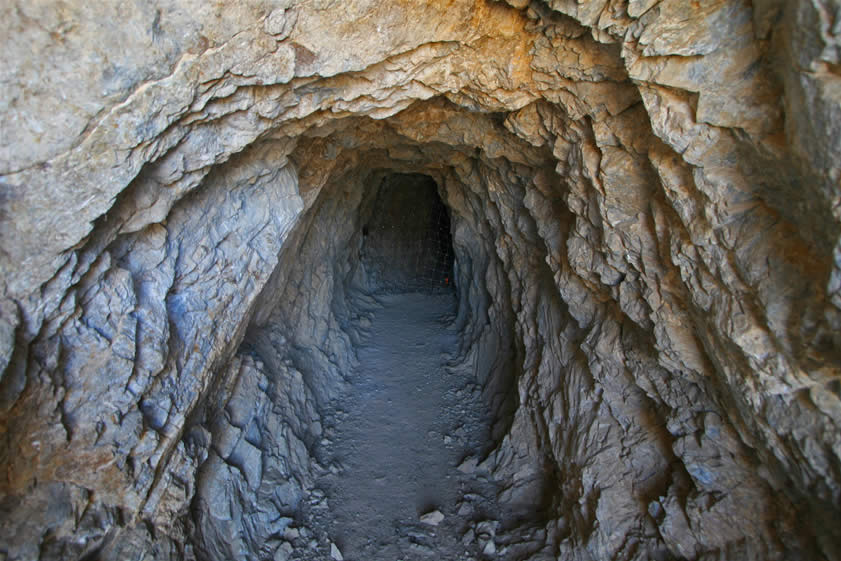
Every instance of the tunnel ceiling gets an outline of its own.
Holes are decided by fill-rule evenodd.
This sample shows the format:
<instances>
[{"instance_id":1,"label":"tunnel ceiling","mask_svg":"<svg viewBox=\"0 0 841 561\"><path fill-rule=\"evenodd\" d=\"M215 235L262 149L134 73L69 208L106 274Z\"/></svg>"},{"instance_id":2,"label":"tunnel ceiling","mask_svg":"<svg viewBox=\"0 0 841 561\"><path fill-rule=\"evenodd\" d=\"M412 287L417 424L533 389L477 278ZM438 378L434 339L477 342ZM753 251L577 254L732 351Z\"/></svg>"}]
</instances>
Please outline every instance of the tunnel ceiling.
<instances>
[{"instance_id":1,"label":"tunnel ceiling","mask_svg":"<svg viewBox=\"0 0 841 561\"><path fill-rule=\"evenodd\" d=\"M484 363L483 395L499 415L493 450L483 467L507 488L500 500L545 509L541 538L556 559L838 558L841 491L841 244L838 36L830 16L836 3L789 0L684 2L680 0L352 2L247 1L216 4L149 0L128 6L77 2L0 7L8 26L0 118L0 392L1 550L10 559L116 558L145 551L160 559L210 556L221 525L256 542L271 534L241 530L216 509L224 500L249 505L262 478L234 458L269 458L257 443L221 452L222 439L243 439L244 426L213 424L220 409L234 420L259 385L267 401L256 404L288 419L305 459L320 436L302 422L341 391L341 367L350 361L353 337L342 330L351 313L341 288L358 281L351 253L358 249L370 187L390 174L425 174L434 180L451 217L463 354ZM215 485L226 477L243 479L235 500ZM303 459L295 476L302 490L311 476ZM269 348L296 348L284 357Z\"/></svg>"}]
</instances>

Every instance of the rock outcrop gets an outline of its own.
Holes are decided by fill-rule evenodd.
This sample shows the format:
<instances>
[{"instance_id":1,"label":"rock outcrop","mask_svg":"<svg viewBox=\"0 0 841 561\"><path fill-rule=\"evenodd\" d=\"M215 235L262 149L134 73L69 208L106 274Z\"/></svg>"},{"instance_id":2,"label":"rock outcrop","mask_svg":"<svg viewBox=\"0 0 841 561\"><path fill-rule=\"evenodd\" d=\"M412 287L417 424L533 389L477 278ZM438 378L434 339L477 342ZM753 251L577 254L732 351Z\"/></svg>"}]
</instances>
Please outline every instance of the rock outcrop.
<instances>
[{"instance_id":1,"label":"rock outcrop","mask_svg":"<svg viewBox=\"0 0 841 561\"><path fill-rule=\"evenodd\" d=\"M521 532L544 542L532 559L841 559L841 135L841 80L837 0L507 0L456 0L421 2L254 0L233 3L157 0L128 4L7 2L0 117L0 467L0 551L5 559L269 559L319 468L320 410L342 391L355 337L346 320L359 313L345 294L375 282L359 255L379 185L395 174L423 174L436 183L451 223L462 359L476 361L485 400L496 416L492 451L483 462L504 490L498 499L523 515Z\"/></svg>"}]
</instances>

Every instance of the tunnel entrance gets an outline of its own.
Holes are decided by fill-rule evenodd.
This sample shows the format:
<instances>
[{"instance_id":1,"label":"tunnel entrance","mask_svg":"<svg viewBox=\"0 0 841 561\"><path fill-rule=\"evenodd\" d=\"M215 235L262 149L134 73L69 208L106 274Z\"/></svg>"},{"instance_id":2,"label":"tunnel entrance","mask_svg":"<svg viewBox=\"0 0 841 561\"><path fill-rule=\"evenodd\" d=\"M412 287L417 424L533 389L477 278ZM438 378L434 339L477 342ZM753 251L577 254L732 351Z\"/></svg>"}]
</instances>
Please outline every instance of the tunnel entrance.
<instances>
[{"instance_id":1,"label":"tunnel entrance","mask_svg":"<svg viewBox=\"0 0 841 561\"><path fill-rule=\"evenodd\" d=\"M369 286L378 291L393 292L437 292L453 290L453 267L454 255L448 210L441 199L435 181L427 175L394 173L385 177L377 190L369 218L362 228L363 237L360 260L369 281Z\"/></svg>"},{"instance_id":2,"label":"tunnel entrance","mask_svg":"<svg viewBox=\"0 0 841 561\"><path fill-rule=\"evenodd\" d=\"M494 466L488 455L495 445L494 427L500 416L499 394L509 390L493 380L507 379L509 344L490 330L483 336L488 301L470 291L482 284L469 282L472 274L485 275L488 263L478 244L464 243L463 215L445 206L435 181L426 175L373 170L355 180L328 184L290 235L248 332L240 352L245 369L242 387L278 389L270 411L252 426L240 421L237 409L249 399L232 399L237 426L219 431L219 442L241 433L265 449L259 462L249 461L247 446L222 451L213 477L206 475L196 505L217 505L220 489L240 494L229 502L252 517L204 516L201 522L202 551L234 551L239 535L251 550L271 551L265 558L299 561L382 559L416 561L433 558L463 561L507 557L495 549L511 546L513 552L537 550L539 543L509 529L521 523L511 504L498 500L503 487L493 474ZM260 520L275 507L277 521L240 529L240 520ZM268 437L271 427L291 427L291 433ZM209 554L205 558L236 558L232 555ZM478 347L464 345L475 338L483 341ZM456 287L454 271L464 279ZM232 478L240 482L238 487L228 487Z\"/></svg>"},{"instance_id":3,"label":"tunnel entrance","mask_svg":"<svg viewBox=\"0 0 841 561\"><path fill-rule=\"evenodd\" d=\"M294 492L295 506L287 511L292 529L285 533L276 557L287 561L430 559L475 560L504 541L493 533L513 516L497 500L500 489L483 462L492 443L494 415L476 370L487 367L462 347L464 325L456 320L462 299L457 291L471 285L454 286L455 253L450 214L432 177L373 169L355 182L333 183L327 187L291 236L278 268L276 306L249 331L248 340L260 362L276 370L279 381L291 364L318 405L305 418L317 418L317 434L300 438L313 458L292 454L261 465L267 474L296 470L307 480ZM278 479L283 501L290 503L287 480ZM464 262L477 263L464 253ZM462 219L453 211L453 221Z\"/></svg>"}]
</instances>

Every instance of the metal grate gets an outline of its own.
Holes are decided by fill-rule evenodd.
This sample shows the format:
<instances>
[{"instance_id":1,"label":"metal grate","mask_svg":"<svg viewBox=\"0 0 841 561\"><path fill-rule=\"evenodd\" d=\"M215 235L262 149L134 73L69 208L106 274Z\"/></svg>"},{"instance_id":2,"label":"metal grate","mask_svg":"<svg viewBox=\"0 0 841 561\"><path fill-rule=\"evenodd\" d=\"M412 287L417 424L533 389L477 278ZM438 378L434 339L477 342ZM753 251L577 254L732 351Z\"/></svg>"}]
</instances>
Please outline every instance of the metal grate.
<instances>
[{"instance_id":1,"label":"metal grate","mask_svg":"<svg viewBox=\"0 0 841 561\"><path fill-rule=\"evenodd\" d=\"M436 292L453 290L453 264L454 258L449 213L438 195L435 183L426 176L400 176L398 180L386 181L380 189L370 221L363 229L362 261L372 288L379 291L400 292Z\"/></svg>"}]
</instances>

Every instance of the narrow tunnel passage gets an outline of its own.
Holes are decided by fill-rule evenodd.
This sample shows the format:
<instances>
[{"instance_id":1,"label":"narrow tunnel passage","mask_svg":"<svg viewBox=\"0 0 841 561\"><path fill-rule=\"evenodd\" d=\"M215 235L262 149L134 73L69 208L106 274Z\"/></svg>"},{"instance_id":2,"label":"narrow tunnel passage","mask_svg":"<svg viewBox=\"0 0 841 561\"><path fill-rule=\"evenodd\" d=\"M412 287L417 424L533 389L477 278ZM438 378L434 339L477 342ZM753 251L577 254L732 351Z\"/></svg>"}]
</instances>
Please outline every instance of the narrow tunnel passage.
<instances>
[{"instance_id":1,"label":"narrow tunnel passage","mask_svg":"<svg viewBox=\"0 0 841 561\"><path fill-rule=\"evenodd\" d=\"M0 110L0 445L0 560L291 561L364 558L380 561L421 557L486 561L841 559L841 215L838 71L824 2L723 0L718 2L458 0L443 2L192 2L93 3L68 0L57 11L45 3L8 2L9 103ZM430 509L445 517L436 527L420 520ZM463 412L464 434L449 420Z\"/></svg>"},{"instance_id":2,"label":"narrow tunnel passage","mask_svg":"<svg viewBox=\"0 0 841 561\"><path fill-rule=\"evenodd\" d=\"M481 559L507 545L501 527L517 519L495 500L500 492L484 460L495 445L493 431L501 413L495 379L509 376L505 348L489 343L480 357L465 340L469 331L483 329L488 301L469 296L476 283L456 282L484 272L482 257L455 248L451 211L443 201L436 181L428 175L382 170L362 173L354 179L332 183L291 235L280 264L239 353L265 372L266 380L291 396L274 402L266 419L254 421L262 426L282 422L290 427L277 447L255 437L253 441L263 448L281 449L275 456L263 455L261 488L255 493L243 490L256 516L281 515L263 538L261 526L243 540L249 550L270 547L276 558L312 561L330 558L334 547L344 559ZM219 525L227 525L227 513L223 522L207 518L207 551L228 549L219 538ZM213 490L198 495L209 504L215 500ZM473 239L470 252L482 247ZM533 548L520 540L517 548ZM275 543L282 529L283 543ZM223 472L216 481L232 475Z\"/></svg>"},{"instance_id":3,"label":"narrow tunnel passage","mask_svg":"<svg viewBox=\"0 0 841 561\"><path fill-rule=\"evenodd\" d=\"M321 460L331 469L318 479L304 506L304 525L316 536L330 536L315 547L295 547L296 559L324 559L329 553L324 544L334 545L345 559L480 559L484 552L496 552L493 536L501 518L495 499L497 489L478 465L490 444L492 419L475 378L475 361L459 356L459 333L455 323L458 301L453 280L454 253L449 215L433 179L423 174L386 174L361 206L362 236L359 260L365 283L346 292L349 306L357 311L346 330L358 334L354 351L357 360L346 391L321 412L326 431L321 441ZM472 530L482 523L482 537Z\"/></svg>"}]
</instances>

